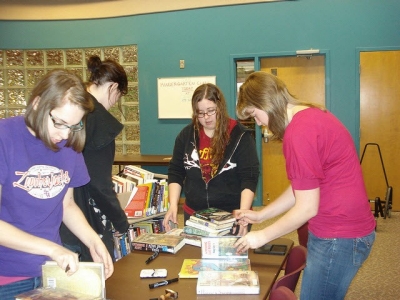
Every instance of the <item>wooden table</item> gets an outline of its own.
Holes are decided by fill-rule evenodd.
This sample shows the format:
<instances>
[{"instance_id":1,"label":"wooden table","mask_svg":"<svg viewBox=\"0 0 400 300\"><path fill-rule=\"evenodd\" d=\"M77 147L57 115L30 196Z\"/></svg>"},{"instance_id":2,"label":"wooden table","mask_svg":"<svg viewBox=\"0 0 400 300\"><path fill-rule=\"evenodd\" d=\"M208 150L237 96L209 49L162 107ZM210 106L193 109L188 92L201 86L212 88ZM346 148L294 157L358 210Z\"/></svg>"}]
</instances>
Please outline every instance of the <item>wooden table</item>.
<instances>
[{"instance_id":1,"label":"wooden table","mask_svg":"<svg viewBox=\"0 0 400 300\"><path fill-rule=\"evenodd\" d=\"M153 261L146 266L145 262L152 252L140 251L134 251L115 263L115 267L114 274L106 282L106 293L107 299L116 300L138 299L145 300L158 297L164 293L166 287L178 292L179 299L186 300L201 299L236 300L253 300L266 299L272 286L280 272L287 256L287 252L284 256L260 254L254 254L253 250L249 250L249 257L252 269L258 272L260 283L260 295L197 295L196 292L197 279L181 279L175 283L153 289L149 289L149 284L164 280L164 278L159 278L141 279L139 275L142 269L166 268L168 272L167 280L178 277L184 258L201 258L201 248L189 245L185 245L177 254L162 253ZM287 245L289 250L293 245L293 241L285 238L279 238L272 243Z\"/></svg>"},{"instance_id":2,"label":"wooden table","mask_svg":"<svg viewBox=\"0 0 400 300\"><path fill-rule=\"evenodd\" d=\"M117 154L115 155L114 164L117 165L136 165L157 166L165 166L169 165L170 160L172 156L164 155L149 155L129 154Z\"/></svg>"},{"instance_id":3,"label":"wooden table","mask_svg":"<svg viewBox=\"0 0 400 300\"><path fill-rule=\"evenodd\" d=\"M118 165L119 167L119 171L121 172L123 168L123 166L127 165L148 166L168 166L171 159L171 156L165 155L150 155L130 154L116 154L114 160L114 165Z\"/></svg>"}]
</instances>

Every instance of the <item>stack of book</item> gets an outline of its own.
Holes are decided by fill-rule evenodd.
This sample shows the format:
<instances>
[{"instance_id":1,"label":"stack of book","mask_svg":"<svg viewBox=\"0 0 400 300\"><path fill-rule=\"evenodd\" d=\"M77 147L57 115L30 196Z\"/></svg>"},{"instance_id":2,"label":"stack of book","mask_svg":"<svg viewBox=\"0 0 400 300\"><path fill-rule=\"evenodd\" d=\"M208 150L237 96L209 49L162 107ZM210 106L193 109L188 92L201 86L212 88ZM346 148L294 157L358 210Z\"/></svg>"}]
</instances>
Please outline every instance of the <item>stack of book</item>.
<instances>
[{"instance_id":1,"label":"stack of book","mask_svg":"<svg viewBox=\"0 0 400 300\"><path fill-rule=\"evenodd\" d=\"M235 221L236 221L232 214L232 213L216 208L210 208L202 210L196 211L186 222L182 232L193 235L206 236L223 236L229 234L232 227Z\"/></svg>"},{"instance_id":2,"label":"stack of book","mask_svg":"<svg viewBox=\"0 0 400 300\"><path fill-rule=\"evenodd\" d=\"M196 288L197 294L260 294L260 287L258 273L251 270L250 262L247 251L243 253L238 254L234 245L239 237L229 236L222 236L218 237L201 237L201 250L202 254L201 259L184 259L181 269L179 273L179 278L197 278L197 286Z\"/></svg>"}]
</instances>

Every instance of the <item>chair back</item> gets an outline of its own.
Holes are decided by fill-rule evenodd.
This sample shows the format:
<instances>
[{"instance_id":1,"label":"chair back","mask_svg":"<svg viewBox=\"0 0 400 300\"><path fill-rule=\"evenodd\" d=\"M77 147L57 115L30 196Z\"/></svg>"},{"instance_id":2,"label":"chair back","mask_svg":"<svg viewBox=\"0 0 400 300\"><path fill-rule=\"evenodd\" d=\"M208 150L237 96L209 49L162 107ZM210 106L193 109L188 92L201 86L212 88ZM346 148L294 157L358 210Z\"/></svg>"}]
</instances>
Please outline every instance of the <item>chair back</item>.
<instances>
[{"instance_id":1,"label":"chair back","mask_svg":"<svg viewBox=\"0 0 400 300\"><path fill-rule=\"evenodd\" d=\"M297 295L296 297L295 293L288 288L284 286L281 286L270 292L269 300L297 300Z\"/></svg>"},{"instance_id":2,"label":"chair back","mask_svg":"<svg viewBox=\"0 0 400 300\"><path fill-rule=\"evenodd\" d=\"M308 222L307 222L301 226L297 230L298 237L299 243L299 244L307 248L308 236Z\"/></svg>"},{"instance_id":3,"label":"chair back","mask_svg":"<svg viewBox=\"0 0 400 300\"><path fill-rule=\"evenodd\" d=\"M298 245L293 247L290 252L287 259L285 271L285 275L277 279L274 284L271 290L271 293L280 286L284 286L288 288L294 293L301 271L305 268L306 264L307 249L304 246Z\"/></svg>"},{"instance_id":4,"label":"chair back","mask_svg":"<svg viewBox=\"0 0 400 300\"><path fill-rule=\"evenodd\" d=\"M286 262L285 275L289 275L288 274L298 270L299 269L304 269L307 255L307 250L304 246L300 245L298 245L293 247L290 251Z\"/></svg>"}]
</instances>

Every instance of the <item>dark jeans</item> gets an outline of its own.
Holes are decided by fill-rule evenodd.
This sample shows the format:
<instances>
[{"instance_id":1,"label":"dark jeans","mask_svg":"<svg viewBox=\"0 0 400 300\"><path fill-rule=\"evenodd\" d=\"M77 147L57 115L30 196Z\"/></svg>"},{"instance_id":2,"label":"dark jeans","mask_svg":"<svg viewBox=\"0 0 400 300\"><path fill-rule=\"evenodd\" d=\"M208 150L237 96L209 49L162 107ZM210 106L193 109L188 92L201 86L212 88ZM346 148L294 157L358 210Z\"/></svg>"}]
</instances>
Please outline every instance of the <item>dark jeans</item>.
<instances>
[{"instance_id":1,"label":"dark jeans","mask_svg":"<svg viewBox=\"0 0 400 300\"><path fill-rule=\"evenodd\" d=\"M3 300L15 300L15 296L20 294L37 288L41 286L42 285L42 281L41 277L35 277L19 281L5 285L0 286L0 299Z\"/></svg>"}]
</instances>

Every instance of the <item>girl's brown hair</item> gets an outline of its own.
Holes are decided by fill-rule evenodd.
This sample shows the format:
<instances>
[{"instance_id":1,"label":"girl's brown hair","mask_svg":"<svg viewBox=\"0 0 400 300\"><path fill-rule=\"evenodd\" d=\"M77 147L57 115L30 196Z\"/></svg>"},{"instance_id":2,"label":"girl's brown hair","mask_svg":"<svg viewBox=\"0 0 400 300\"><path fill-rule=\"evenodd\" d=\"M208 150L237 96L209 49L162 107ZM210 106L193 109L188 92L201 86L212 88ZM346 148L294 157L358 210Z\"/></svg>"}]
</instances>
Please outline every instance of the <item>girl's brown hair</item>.
<instances>
[{"instance_id":1,"label":"girl's brown hair","mask_svg":"<svg viewBox=\"0 0 400 300\"><path fill-rule=\"evenodd\" d=\"M256 109L264 110L267 114L269 119L268 128L273 134L272 139L282 140L284 135L285 130L288 124L287 108L288 104L297 105L302 105L312 107L316 107L325 110L325 108L315 104L307 102L302 102L296 99L288 90L284 82L274 75L262 71L258 71L250 74L240 88L236 110L237 110L237 116L241 119L246 119L250 117L255 107Z\"/></svg>"},{"instance_id":2,"label":"girl's brown hair","mask_svg":"<svg viewBox=\"0 0 400 300\"><path fill-rule=\"evenodd\" d=\"M46 74L35 86L28 101L25 116L25 124L34 131L37 138L43 141L46 146L54 151L60 150L51 140L48 130L49 113L54 109L62 106L68 101L77 106L84 111L84 116L82 120L85 127L86 119L86 115L93 110L94 106L87 92L84 84L79 77L68 71L63 69L55 69ZM81 152L84 147L86 135L84 129L76 132L71 131L65 146L73 148L76 152Z\"/></svg>"},{"instance_id":3,"label":"girl's brown hair","mask_svg":"<svg viewBox=\"0 0 400 300\"><path fill-rule=\"evenodd\" d=\"M197 114L198 110L198 104L201 100L206 99L215 103L217 107L216 118L216 126L213 137L211 139L211 155L213 164L219 165L222 161L227 143L228 144L230 136L229 133L229 120L230 118L227 111L226 101L224 96L221 90L215 85L210 83L206 83L201 85L197 87L193 94L192 99L192 122L196 129L198 130L202 128L202 126L198 120Z\"/></svg>"}]
</instances>

